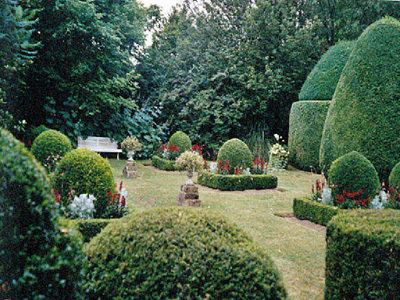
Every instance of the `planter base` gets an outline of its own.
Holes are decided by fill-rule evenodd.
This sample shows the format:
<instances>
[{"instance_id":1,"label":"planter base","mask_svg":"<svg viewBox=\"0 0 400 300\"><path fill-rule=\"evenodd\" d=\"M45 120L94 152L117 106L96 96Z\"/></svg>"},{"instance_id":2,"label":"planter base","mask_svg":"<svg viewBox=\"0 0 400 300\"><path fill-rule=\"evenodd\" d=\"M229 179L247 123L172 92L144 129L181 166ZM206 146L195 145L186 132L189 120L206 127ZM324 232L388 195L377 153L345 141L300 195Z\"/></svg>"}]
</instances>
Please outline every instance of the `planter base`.
<instances>
[{"instance_id":1,"label":"planter base","mask_svg":"<svg viewBox=\"0 0 400 300\"><path fill-rule=\"evenodd\" d=\"M127 160L125 167L123 171L123 175L128 178L135 178L139 175L138 174L136 166L136 162L133 160Z\"/></svg>"},{"instance_id":2,"label":"planter base","mask_svg":"<svg viewBox=\"0 0 400 300\"><path fill-rule=\"evenodd\" d=\"M181 189L179 193L178 200L178 204L184 206L192 206L197 207L201 206L201 201L199 198L198 187L193 184L188 184L184 183L186 184L181 185Z\"/></svg>"}]
</instances>

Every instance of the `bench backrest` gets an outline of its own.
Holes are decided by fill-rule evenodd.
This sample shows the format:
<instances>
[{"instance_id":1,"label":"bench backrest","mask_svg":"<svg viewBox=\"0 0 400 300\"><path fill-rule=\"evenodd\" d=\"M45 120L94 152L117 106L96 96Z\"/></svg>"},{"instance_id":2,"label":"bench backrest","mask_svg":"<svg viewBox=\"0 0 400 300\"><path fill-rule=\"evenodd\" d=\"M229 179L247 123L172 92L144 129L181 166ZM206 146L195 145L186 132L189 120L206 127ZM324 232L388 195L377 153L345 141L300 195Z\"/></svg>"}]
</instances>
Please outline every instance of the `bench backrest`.
<instances>
[{"instance_id":1,"label":"bench backrest","mask_svg":"<svg viewBox=\"0 0 400 300\"><path fill-rule=\"evenodd\" d=\"M105 137L96 137L90 136L85 139L78 137L78 148L83 148L83 147L94 150L111 149L118 149L118 145L117 142L113 141L109 138Z\"/></svg>"}]
</instances>

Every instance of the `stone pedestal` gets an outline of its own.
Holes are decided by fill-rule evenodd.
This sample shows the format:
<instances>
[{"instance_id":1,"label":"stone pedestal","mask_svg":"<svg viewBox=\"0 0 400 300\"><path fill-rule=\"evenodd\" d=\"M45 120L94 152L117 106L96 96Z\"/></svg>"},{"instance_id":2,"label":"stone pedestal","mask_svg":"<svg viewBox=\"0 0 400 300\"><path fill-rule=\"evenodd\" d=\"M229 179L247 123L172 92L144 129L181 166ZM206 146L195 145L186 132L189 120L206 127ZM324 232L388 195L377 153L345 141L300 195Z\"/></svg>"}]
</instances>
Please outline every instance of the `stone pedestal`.
<instances>
[{"instance_id":1,"label":"stone pedestal","mask_svg":"<svg viewBox=\"0 0 400 300\"><path fill-rule=\"evenodd\" d=\"M199 198L198 187L193 184L190 184L186 183L182 185L181 184L181 189L179 193L178 200L178 204L184 206L193 206L197 207L201 206L201 201Z\"/></svg>"},{"instance_id":2,"label":"stone pedestal","mask_svg":"<svg viewBox=\"0 0 400 300\"><path fill-rule=\"evenodd\" d=\"M131 178L136 178L138 175L136 166L136 162L133 160L127 160L125 167L123 171L123 175L126 177Z\"/></svg>"}]
</instances>

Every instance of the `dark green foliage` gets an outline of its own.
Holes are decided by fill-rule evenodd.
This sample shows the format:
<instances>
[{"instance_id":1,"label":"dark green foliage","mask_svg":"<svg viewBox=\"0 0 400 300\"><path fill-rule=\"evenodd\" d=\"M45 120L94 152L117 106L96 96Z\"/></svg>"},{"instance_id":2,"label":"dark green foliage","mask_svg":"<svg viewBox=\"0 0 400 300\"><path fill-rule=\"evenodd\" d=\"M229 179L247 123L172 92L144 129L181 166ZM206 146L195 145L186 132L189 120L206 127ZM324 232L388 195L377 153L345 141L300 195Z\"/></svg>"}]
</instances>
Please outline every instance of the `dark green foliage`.
<instances>
[{"instance_id":1,"label":"dark green foliage","mask_svg":"<svg viewBox=\"0 0 400 300\"><path fill-rule=\"evenodd\" d=\"M218 153L217 162L218 164L222 163L223 166L227 160L229 165L230 171L228 171L232 174L234 173L235 169L240 168L244 170L251 167L252 163L252 155L247 145L242 141L236 138L234 138L225 142L220 149Z\"/></svg>"},{"instance_id":2,"label":"dark green foliage","mask_svg":"<svg viewBox=\"0 0 400 300\"><path fill-rule=\"evenodd\" d=\"M226 191L241 191L251 189L272 189L276 188L278 184L278 178L272 175L224 175L216 174L209 172L203 171L198 173L198 183L202 185L221 190Z\"/></svg>"},{"instance_id":3,"label":"dark green foliage","mask_svg":"<svg viewBox=\"0 0 400 300\"><path fill-rule=\"evenodd\" d=\"M64 206L69 205L71 190L74 190L74 195L78 196L81 194L90 194L94 195L96 199L95 206L96 210L95 217L101 217L105 211L109 200L109 192L114 193L115 187L114 176L109 162L93 151L85 148L80 148L67 153L57 166L54 175L54 188L61 196L61 201Z\"/></svg>"},{"instance_id":4,"label":"dark green foliage","mask_svg":"<svg viewBox=\"0 0 400 300\"><path fill-rule=\"evenodd\" d=\"M176 147L177 145L179 148L179 153L182 153L186 151L191 149L192 145L191 141L188 135L181 131L177 131L170 137L168 145L172 144Z\"/></svg>"},{"instance_id":5,"label":"dark green foliage","mask_svg":"<svg viewBox=\"0 0 400 300\"><path fill-rule=\"evenodd\" d=\"M321 141L320 163L328 168L335 159L351 151L357 151L361 153L373 163L382 181L387 181L390 173L395 164L400 160L400 131L396 129L400 127L400 104L399 100L400 90L400 28L400 22L391 18L385 18L368 27L360 37L343 71L340 79L328 113Z\"/></svg>"},{"instance_id":6,"label":"dark green foliage","mask_svg":"<svg viewBox=\"0 0 400 300\"><path fill-rule=\"evenodd\" d=\"M296 218L303 220L307 220L321 225L326 226L332 218L342 211L337 207L316 202L309 199L294 199L293 204L293 212Z\"/></svg>"},{"instance_id":7,"label":"dark green foliage","mask_svg":"<svg viewBox=\"0 0 400 300\"><path fill-rule=\"evenodd\" d=\"M56 223L58 215L55 200L52 195L49 181L44 170L27 149L10 134L6 131L0 129L0 263L1 267L0 278L0 299L67 299L71 300L82 299L82 292L81 287L83 276L81 269L81 265L84 258L81 251L81 243L72 231L68 234L60 231Z\"/></svg>"},{"instance_id":8,"label":"dark green foliage","mask_svg":"<svg viewBox=\"0 0 400 300\"><path fill-rule=\"evenodd\" d=\"M61 218L59 222L61 226L64 226L68 228L75 229L75 228L79 231L82 236L83 242L87 243L98 234L100 233L102 229L106 227L109 223L113 222L113 219L76 219L74 220Z\"/></svg>"},{"instance_id":9,"label":"dark green foliage","mask_svg":"<svg viewBox=\"0 0 400 300\"><path fill-rule=\"evenodd\" d=\"M44 166L49 173L53 172L57 164L61 159L67 152L71 151L72 147L71 143L67 136L66 136L60 132L53 130L44 130L33 142L31 150L36 159Z\"/></svg>"},{"instance_id":10,"label":"dark green foliage","mask_svg":"<svg viewBox=\"0 0 400 300\"><path fill-rule=\"evenodd\" d=\"M357 210L344 214L340 214L331 220L327 228L326 281L325 300L347 299L362 300L367 299L386 300L399 299L400 273L400 241L399 237L400 227L400 212L393 210L373 210L363 211Z\"/></svg>"},{"instance_id":11,"label":"dark green foliage","mask_svg":"<svg viewBox=\"0 0 400 300\"><path fill-rule=\"evenodd\" d=\"M45 131L52 129L44 125L40 125L36 127L35 127L32 129L31 129L29 137L32 140L30 141L34 141L39 135Z\"/></svg>"},{"instance_id":12,"label":"dark green foliage","mask_svg":"<svg viewBox=\"0 0 400 300\"><path fill-rule=\"evenodd\" d=\"M312 166L313 170L319 171L319 155L322 133L326 117L330 103L330 101L301 101L293 103L289 120L289 139L288 144L290 155L289 157L291 165L292 164L300 169L310 171Z\"/></svg>"},{"instance_id":13,"label":"dark green foliage","mask_svg":"<svg viewBox=\"0 0 400 300\"><path fill-rule=\"evenodd\" d=\"M208 210L192 208L163 208L132 214L124 218L122 222L114 222L108 226L85 247L85 252L90 258L87 265L89 299L141 299L145 300L174 299L286 299L286 293L274 264L251 240L249 236L240 230L238 226L227 222L223 216Z\"/></svg>"},{"instance_id":14,"label":"dark green foliage","mask_svg":"<svg viewBox=\"0 0 400 300\"><path fill-rule=\"evenodd\" d=\"M175 171L175 166L174 168L175 161L168 160L158 157L160 156L154 155L152 158L152 165L157 168L161 170L170 171Z\"/></svg>"},{"instance_id":15,"label":"dark green foliage","mask_svg":"<svg viewBox=\"0 0 400 300\"><path fill-rule=\"evenodd\" d=\"M362 191L359 198L364 199L368 198L372 201L378 190L380 185L379 179L376 170L371 162L361 154L355 151L354 151L342 156L333 162L331 167L329 170L329 183L332 188L332 199L336 205L336 196L342 195L344 190L348 193L355 193Z\"/></svg>"},{"instance_id":16,"label":"dark green foliage","mask_svg":"<svg viewBox=\"0 0 400 300\"><path fill-rule=\"evenodd\" d=\"M301 89L299 95L299 101L308 100L331 100L333 96L342 71L355 45L355 41L342 41L331 47L329 49L320 59L308 76Z\"/></svg>"}]
</instances>

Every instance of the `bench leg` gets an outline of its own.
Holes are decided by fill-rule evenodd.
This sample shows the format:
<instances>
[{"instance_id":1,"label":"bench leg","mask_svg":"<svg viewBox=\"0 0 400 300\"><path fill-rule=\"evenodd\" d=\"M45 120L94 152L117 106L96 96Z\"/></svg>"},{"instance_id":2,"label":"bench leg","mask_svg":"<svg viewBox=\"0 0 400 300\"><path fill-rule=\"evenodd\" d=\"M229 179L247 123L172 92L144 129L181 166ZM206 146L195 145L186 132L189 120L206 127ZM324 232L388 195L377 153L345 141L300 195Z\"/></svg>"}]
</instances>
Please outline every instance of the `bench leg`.
<instances>
[{"instance_id":1,"label":"bench leg","mask_svg":"<svg viewBox=\"0 0 400 300\"><path fill-rule=\"evenodd\" d=\"M119 153L117 153L117 160L119 160Z\"/></svg>"}]
</instances>

